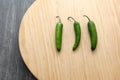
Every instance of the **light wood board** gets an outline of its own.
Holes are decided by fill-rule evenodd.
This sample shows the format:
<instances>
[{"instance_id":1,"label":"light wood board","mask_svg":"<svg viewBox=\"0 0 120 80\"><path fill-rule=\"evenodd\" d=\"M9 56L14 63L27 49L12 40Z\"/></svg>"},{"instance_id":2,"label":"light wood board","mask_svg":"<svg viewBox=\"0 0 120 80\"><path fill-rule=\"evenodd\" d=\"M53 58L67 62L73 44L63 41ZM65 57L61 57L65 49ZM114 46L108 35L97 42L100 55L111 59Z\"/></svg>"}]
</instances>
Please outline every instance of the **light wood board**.
<instances>
[{"instance_id":1,"label":"light wood board","mask_svg":"<svg viewBox=\"0 0 120 80\"><path fill-rule=\"evenodd\" d=\"M19 44L22 57L27 66L34 75L40 80L120 80L120 1L118 0L37 0L39 1L35 1L25 14L21 23L19 34ZM98 34L98 42L97 49L93 52L91 51L90 46L90 39L88 31L87 24L88 20L82 16L85 14L87 15L95 22ZM59 16L60 16L63 23L64 24L63 31L62 49L60 53L57 52L55 46L55 27L58 20L54 17ZM73 17L78 21L80 22L81 26L82 33L81 40L79 48L75 51L73 53L72 48L75 38L73 23L73 22L68 21L66 17L71 16Z\"/></svg>"}]
</instances>

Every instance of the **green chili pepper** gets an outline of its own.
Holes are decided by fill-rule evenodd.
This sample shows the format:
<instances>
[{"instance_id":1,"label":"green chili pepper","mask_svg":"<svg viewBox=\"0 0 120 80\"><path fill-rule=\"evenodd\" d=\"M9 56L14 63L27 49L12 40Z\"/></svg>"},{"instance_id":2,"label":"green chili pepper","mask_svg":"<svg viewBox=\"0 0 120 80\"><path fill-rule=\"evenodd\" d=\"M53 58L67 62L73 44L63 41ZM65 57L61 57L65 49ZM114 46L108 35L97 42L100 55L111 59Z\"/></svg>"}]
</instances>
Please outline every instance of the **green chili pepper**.
<instances>
[{"instance_id":1,"label":"green chili pepper","mask_svg":"<svg viewBox=\"0 0 120 80\"><path fill-rule=\"evenodd\" d=\"M61 21L60 17L58 16L55 17L59 19L59 21L56 25L55 35L56 43L56 47L57 51L59 51L60 52L62 44L62 35L63 23Z\"/></svg>"},{"instance_id":2,"label":"green chili pepper","mask_svg":"<svg viewBox=\"0 0 120 80\"><path fill-rule=\"evenodd\" d=\"M97 38L97 33L95 23L93 21L92 22L88 16L84 15L84 17L86 17L89 21L87 25L88 25L89 35L90 33L91 45L91 49L92 51L96 49L98 37Z\"/></svg>"},{"instance_id":3,"label":"green chili pepper","mask_svg":"<svg viewBox=\"0 0 120 80\"><path fill-rule=\"evenodd\" d=\"M72 17L68 17L68 21L70 18L74 21L74 25L75 37L75 42L73 46L73 51L76 50L79 45L81 37L81 30L79 22L78 22Z\"/></svg>"}]
</instances>

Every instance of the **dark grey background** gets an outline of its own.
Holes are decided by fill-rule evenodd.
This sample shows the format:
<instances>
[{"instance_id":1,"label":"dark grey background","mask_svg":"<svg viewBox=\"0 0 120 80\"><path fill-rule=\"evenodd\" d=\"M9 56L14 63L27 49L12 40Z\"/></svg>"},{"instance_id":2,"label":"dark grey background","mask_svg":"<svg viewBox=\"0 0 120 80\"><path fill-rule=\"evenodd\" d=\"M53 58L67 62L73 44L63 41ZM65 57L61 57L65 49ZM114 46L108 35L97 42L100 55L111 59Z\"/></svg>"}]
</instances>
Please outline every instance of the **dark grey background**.
<instances>
[{"instance_id":1,"label":"dark grey background","mask_svg":"<svg viewBox=\"0 0 120 80\"><path fill-rule=\"evenodd\" d=\"M24 15L24 14L26 11L34 1L35 0L0 0L0 80L36 80L34 76L31 74L24 63L20 54L18 42L18 36L19 28L21 21L21 20Z\"/></svg>"}]
</instances>

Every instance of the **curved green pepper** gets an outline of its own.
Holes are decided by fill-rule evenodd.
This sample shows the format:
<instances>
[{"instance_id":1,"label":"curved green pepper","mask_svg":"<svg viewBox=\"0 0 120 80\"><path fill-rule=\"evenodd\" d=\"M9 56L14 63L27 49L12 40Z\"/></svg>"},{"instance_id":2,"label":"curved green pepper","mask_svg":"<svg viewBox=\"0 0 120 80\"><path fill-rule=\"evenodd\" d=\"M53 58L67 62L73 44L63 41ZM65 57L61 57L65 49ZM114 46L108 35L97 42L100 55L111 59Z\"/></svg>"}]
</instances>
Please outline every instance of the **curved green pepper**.
<instances>
[{"instance_id":1,"label":"curved green pepper","mask_svg":"<svg viewBox=\"0 0 120 80\"><path fill-rule=\"evenodd\" d=\"M70 18L74 21L74 25L75 37L75 41L73 47L73 51L76 50L79 45L81 37L81 30L79 22L77 22L74 18L70 17L68 17L68 21Z\"/></svg>"}]
</instances>

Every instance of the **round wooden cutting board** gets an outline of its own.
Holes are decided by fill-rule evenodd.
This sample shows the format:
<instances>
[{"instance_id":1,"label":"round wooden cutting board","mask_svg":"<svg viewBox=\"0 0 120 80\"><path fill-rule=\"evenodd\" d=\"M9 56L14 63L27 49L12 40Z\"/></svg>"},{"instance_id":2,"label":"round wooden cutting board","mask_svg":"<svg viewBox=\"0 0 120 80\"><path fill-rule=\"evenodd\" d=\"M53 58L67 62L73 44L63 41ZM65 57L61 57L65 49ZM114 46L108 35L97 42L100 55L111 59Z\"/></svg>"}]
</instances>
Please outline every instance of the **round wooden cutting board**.
<instances>
[{"instance_id":1,"label":"round wooden cutting board","mask_svg":"<svg viewBox=\"0 0 120 80\"><path fill-rule=\"evenodd\" d=\"M25 63L32 73L40 80L120 80L120 26L120 14L119 16L120 10L120 1L116 0L38 0L33 3L33 4L28 10L24 16L22 21L21 24L19 34L19 43L21 54ZM88 31L87 24L88 20L82 16L85 14L87 15L95 22L98 34L98 44L96 50L92 52L90 48L90 39ZM55 42L55 27L58 20L55 16L60 16L63 23L64 24L63 29L62 49L60 53L56 51ZM73 17L78 21L80 22L82 31L81 40L80 44L76 51L72 51L73 43L74 45L75 36L74 31L73 22L67 20L68 15Z\"/></svg>"}]
</instances>

